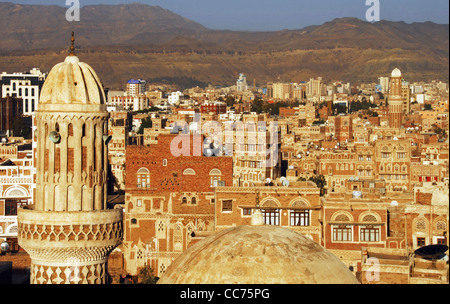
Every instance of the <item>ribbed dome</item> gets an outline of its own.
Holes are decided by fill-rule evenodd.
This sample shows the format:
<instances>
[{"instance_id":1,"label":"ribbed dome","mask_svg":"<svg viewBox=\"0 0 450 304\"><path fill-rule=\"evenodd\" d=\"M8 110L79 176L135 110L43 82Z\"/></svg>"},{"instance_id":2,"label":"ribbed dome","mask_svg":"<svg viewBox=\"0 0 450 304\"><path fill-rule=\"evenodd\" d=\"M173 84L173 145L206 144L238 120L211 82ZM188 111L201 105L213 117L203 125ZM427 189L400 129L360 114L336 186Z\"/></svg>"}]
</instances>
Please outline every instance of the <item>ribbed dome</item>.
<instances>
[{"instance_id":1,"label":"ribbed dome","mask_svg":"<svg viewBox=\"0 0 450 304\"><path fill-rule=\"evenodd\" d=\"M104 104L106 99L102 84L94 70L87 64L79 61L77 56L71 55L66 57L65 61L54 66L50 72L43 86L40 97L40 104L95 104L99 105Z\"/></svg>"},{"instance_id":2,"label":"ribbed dome","mask_svg":"<svg viewBox=\"0 0 450 304\"><path fill-rule=\"evenodd\" d=\"M401 71L397 68L396 68L392 71L391 76L392 77L401 77L402 75Z\"/></svg>"},{"instance_id":3,"label":"ribbed dome","mask_svg":"<svg viewBox=\"0 0 450 304\"><path fill-rule=\"evenodd\" d=\"M159 281L158 284L358 284L357 280L344 263L331 253L310 239L294 231L284 228L265 225L267 226L240 226L218 232L195 244L176 259Z\"/></svg>"}]
</instances>

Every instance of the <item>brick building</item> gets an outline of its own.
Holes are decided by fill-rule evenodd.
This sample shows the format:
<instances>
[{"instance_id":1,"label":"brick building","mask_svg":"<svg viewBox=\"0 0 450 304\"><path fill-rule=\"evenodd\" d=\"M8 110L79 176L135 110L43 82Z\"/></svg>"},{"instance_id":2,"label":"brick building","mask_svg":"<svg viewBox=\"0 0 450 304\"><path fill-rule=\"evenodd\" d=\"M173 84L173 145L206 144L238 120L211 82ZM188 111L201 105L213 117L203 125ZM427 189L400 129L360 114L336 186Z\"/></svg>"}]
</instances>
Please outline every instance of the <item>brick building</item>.
<instances>
[{"instance_id":1,"label":"brick building","mask_svg":"<svg viewBox=\"0 0 450 304\"><path fill-rule=\"evenodd\" d=\"M168 134L161 134L158 139L158 143L149 147L141 146L128 146L126 153L126 188L125 207L126 215L124 221L125 232L122 250L124 256L126 271L136 276L138 269L148 264L153 268L157 276L162 275L174 259L187 248L195 239L195 233L214 230L214 188L220 185L228 186L232 185L233 165L231 157L205 157L203 153L193 156L197 149L201 151L202 141L196 141L196 136ZM187 140L191 143L189 156L175 155L171 152L171 143L177 143L176 139Z\"/></svg>"},{"instance_id":2,"label":"brick building","mask_svg":"<svg viewBox=\"0 0 450 304\"><path fill-rule=\"evenodd\" d=\"M287 187L279 185L260 187L219 187L215 189L215 226L216 230L221 230L229 228L233 226L249 225L251 220L251 216L258 202L263 214L265 224L283 227L291 229L309 237L319 244L322 243L320 215L322 207L320 201L320 191L314 183L310 182L297 182Z\"/></svg>"}]
</instances>

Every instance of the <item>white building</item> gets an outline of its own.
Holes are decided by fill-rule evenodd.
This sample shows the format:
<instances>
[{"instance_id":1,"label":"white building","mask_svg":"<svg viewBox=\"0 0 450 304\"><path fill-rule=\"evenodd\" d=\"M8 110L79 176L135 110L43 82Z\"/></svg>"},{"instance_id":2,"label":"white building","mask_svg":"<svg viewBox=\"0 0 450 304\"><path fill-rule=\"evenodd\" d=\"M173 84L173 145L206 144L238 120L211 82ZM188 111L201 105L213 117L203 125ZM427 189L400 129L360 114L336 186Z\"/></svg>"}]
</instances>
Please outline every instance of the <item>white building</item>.
<instances>
[{"instance_id":1,"label":"white building","mask_svg":"<svg viewBox=\"0 0 450 304\"><path fill-rule=\"evenodd\" d=\"M386 94L389 90L389 86L390 78L388 77L379 77L379 84L381 85L382 89L382 94Z\"/></svg>"},{"instance_id":2,"label":"white building","mask_svg":"<svg viewBox=\"0 0 450 304\"><path fill-rule=\"evenodd\" d=\"M28 73L17 73L9 74L5 72L0 74L1 96L3 98L9 96L23 99L23 114L30 117L36 109L39 101L40 90L45 80L46 74L42 73L40 69L34 68Z\"/></svg>"},{"instance_id":3,"label":"white building","mask_svg":"<svg viewBox=\"0 0 450 304\"><path fill-rule=\"evenodd\" d=\"M239 92L247 91L248 87L247 80L247 78L245 74L241 73L239 76L239 79L237 81L237 86L236 90Z\"/></svg>"},{"instance_id":4,"label":"white building","mask_svg":"<svg viewBox=\"0 0 450 304\"><path fill-rule=\"evenodd\" d=\"M172 92L168 97L168 102L170 105L174 105L179 103L181 99L182 95L183 97L184 95L182 92L178 91L176 92Z\"/></svg>"}]
</instances>

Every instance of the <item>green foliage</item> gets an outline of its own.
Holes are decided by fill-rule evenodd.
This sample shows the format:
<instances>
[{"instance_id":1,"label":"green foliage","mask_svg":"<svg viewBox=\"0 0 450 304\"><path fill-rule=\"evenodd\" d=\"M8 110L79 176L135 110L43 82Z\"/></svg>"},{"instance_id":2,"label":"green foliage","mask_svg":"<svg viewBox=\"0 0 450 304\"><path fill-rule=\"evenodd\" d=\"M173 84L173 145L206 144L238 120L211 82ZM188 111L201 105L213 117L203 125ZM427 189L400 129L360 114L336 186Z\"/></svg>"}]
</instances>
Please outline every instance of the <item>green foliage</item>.
<instances>
[{"instance_id":1,"label":"green foliage","mask_svg":"<svg viewBox=\"0 0 450 304\"><path fill-rule=\"evenodd\" d=\"M294 106L288 102L281 102L271 103L265 102L261 99L260 98L256 98L253 102L251 107L251 111L259 114L262 113L269 113L272 115L279 115L279 109L282 107L290 107Z\"/></svg>"},{"instance_id":2,"label":"green foliage","mask_svg":"<svg viewBox=\"0 0 450 304\"><path fill-rule=\"evenodd\" d=\"M150 117L149 117L142 119L140 129L139 127L138 134L142 134L144 133L144 129L147 128L151 128L152 126L152 122Z\"/></svg>"},{"instance_id":3,"label":"green foliage","mask_svg":"<svg viewBox=\"0 0 450 304\"><path fill-rule=\"evenodd\" d=\"M301 177L296 181L309 181L313 182L317 185L320 190L320 195L322 196L326 194L325 186L327 185L324 175L314 175L316 176L312 176L307 179L305 177Z\"/></svg>"},{"instance_id":4,"label":"green foliage","mask_svg":"<svg viewBox=\"0 0 450 304\"><path fill-rule=\"evenodd\" d=\"M157 112L161 111L161 109L152 105L150 108L145 109L137 111L135 112L139 114L144 114L152 112Z\"/></svg>"},{"instance_id":5,"label":"green foliage","mask_svg":"<svg viewBox=\"0 0 450 304\"><path fill-rule=\"evenodd\" d=\"M143 268L140 269L139 274L139 280L140 284L156 284L159 279L159 278L153 275L153 270L149 265L145 264Z\"/></svg>"}]
</instances>

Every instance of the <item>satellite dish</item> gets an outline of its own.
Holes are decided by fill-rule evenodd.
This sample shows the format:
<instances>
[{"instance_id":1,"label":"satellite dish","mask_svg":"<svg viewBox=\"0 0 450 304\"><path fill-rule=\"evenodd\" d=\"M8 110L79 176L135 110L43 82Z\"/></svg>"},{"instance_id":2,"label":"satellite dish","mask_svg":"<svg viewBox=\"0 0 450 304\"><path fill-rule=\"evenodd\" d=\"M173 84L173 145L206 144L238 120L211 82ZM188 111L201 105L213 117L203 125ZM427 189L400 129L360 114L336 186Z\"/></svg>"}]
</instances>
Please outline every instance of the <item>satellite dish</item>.
<instances>
[{"instance_id":1,"label":"satellite dish","mask_svg":"<svg viewBox=\"0 0 450 304\"><path fill-rule=\"evenodd\" d=\"M290 183L287 179L284 179L282 182L283 186L288 187Z\"/></svg>"},{"instance_id":2,"label":"satellite dish","mask_svg":"<svg viewBox=\"0 0 450 304\"><path fill-rule=\"evenodd\" d=\"M54 131L52 131L49 135L49 139L54 143L56 144L60 142L61 138L60 134L58 132Z\"/></svg>"},{"instance_id":3,"label":"satellite dish","mask_svg":"<svg viewBox=\"0 0 450 304\"><path fill-rule=\"evenodd\" d=\"M9 243L8 243L5 241L3 241L0 246L1 250L1 251L6 252L9 250Z\"/></svg>"},{"instance_id":4,"label":"satellite dish","mask_svg":"<svg viewBox=\"0 0 450 304\"><path fill-rule=\"evenodd\" d=\"M362 194L361 191L353 191L353 198L361 198Z\"/></svg>"},{"instance_id":5,"label":"satellite dish","mask_svg":"<svg viewBox=\"0 0 450 304\"><path fill-rule=\"evenodd\" d=\"M286 180L286 177L282 176L280 179L280 181Z\"/></svg>"},{"instance_id":6,"label":"satellite dish","mask_svg":"<svg viewBox=\"0 0 450 304\"><path fill-rule=\"evenodd\" d=\"M105 135L104 134L103 139L105 143L105 145L108 145L112 139L112 136Z\"/></svg>"},{"instance_id":7,"label":"satellite dish","mask_svg":"<svg viewBox=\"0 0 450 304\"><path fill-rule=\"evenodd\" d=\"M268 185L271 181L271 179L269 178L268 179L267 177L266 182Z\"/></svg>"},{"instance_id":8,"label":"satellite dish","mask_svg":"<svg viewBox=\"0 0 450 304\"><path fill-rule=\"evenodd\" d=\"M425 259L430 260L439 260L445 258L446 254L445 253L449 248L445 245L428 245L430 246L425 246L418 249L413 252L417 255L420 256Z\"/></svg>"},{"instance_id":9,"label":"satellite dish","mask_svg":"<svg viewBox=\"0 0 450 304\"><path fill-rule=\"evenodd\" d=\"M397 201L396 202L395 200L391 202L391 206L393 207L397 207L399 205Z\"/></svg>"},{"instance_id":10,"label":"satellite dish","mask_svg":"<svg viewBox=\"0 0 450 304\"><path fill-rule=\"evenodd\" d=\"M208 148L206 149L204 149L204 156L211 157L213 154L212 150Z\"/></svg>"}]
</instances>

